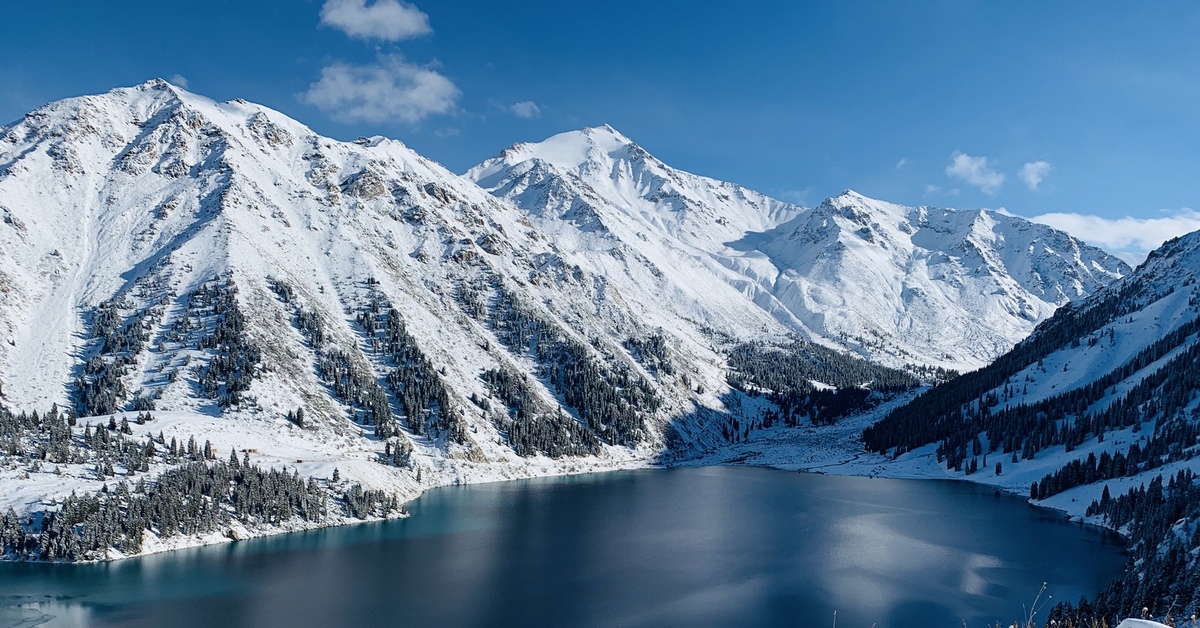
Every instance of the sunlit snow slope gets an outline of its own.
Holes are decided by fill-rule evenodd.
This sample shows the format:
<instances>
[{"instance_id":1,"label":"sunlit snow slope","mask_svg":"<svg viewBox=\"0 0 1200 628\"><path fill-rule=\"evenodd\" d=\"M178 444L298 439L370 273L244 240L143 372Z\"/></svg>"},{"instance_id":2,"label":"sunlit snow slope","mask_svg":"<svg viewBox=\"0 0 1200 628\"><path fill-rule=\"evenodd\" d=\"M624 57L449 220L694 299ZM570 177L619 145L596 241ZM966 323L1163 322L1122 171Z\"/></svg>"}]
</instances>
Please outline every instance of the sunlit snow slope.
<instances>
[{"instance_id":1,"label":"sunlit snow slope","mask_svg":"<svg viewBox=\"0 0 1200 628\"><path fill-rule=\"evenodd\" d=\"M656 448L669 420L687 428L685 419L704 403L720 409L721 359L698 321L670 320L651 302L623 297L595 267L582 267L516 208L388 138L333 141L276 112L241 100L218 104L158 80L135 87L53 103L0 130L0 398L14 411L68 406L83 416L141 407L282 420L286 412L305 407L308 431L369 435L380 417L395 414L402 440L473 459L503 459L524 438L524 453L594 453L605 447ZM692 434L703 442L707 427Z\"/></svg>"},{"instance_id":2,"label":"sunlit snow slope","mask_svg":"<svg viewBox=\"0 0 1200 628\"><path fill-rule=\"evenodd\" d=\"M558 135L540 143L515 145L469 171L466 175L494 194L517 204L564 248L595 258L606 254L637 262L608 277L623 287L644 282L631 267L640 264L670 288L662 292L681 310L689 300L747 322L746 331L787 330L820 342L835 344L891 365L918 364L967 369L980 367L1021 339L1062 304L1086 295L1130 270L1122 261L1056 230L1002 213L902 206L870 199L849 191L809 210L786 204L740 187L673 169L607 125ZM747 314L748 304L760 312Z\"/></svg>"}]
</instances>

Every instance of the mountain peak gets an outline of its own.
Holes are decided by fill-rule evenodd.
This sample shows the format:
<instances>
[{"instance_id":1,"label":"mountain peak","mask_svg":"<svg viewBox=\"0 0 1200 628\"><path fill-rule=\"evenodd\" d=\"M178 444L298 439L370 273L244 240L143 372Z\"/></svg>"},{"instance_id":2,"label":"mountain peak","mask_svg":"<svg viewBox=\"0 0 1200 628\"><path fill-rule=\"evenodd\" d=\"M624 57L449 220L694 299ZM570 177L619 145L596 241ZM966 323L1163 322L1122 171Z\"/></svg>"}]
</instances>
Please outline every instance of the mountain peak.
<instances>
[{"instance_id":1,"label":"mountain peak","mask_svg":"<svg viewBox=\"0 0 1200 628\"><path fill-rule=\"evenodd\" d=\"M907 215L909 208L892 203L871 198L847 188L841 194L826 199L820 206L842 213L849 211L858 214L885 215L902 219Z\"/></svg>"},{"instance_id":2,"label":"mountain peak","mask_svg":"<svg viewBox=\"0 0 1200 628\"><path fill-rule=\"evenodd\" d=\"M150 97L155 100L166 99L181 99L185 96L195 98L195 96L161 78L153 78L139 84L128 87L121 87L113 89L104 94L105 97L123 99Z\"/></svg>"},{"instance_id":3,"label":"mountain peak","mask_svg":"<svg viewBox=\"0 0 1200 628\"><path fill-rule=\"evenodd\" d=\"M145 91L158 90L165 90L174 91L180 88L161 78L152 78L134 87L134 89Z\"/></svg>"},{"instance_id":4,"label":"mountain peak","mask_svg":"<svg viewBox=\"0 0 1200 628\"><path fill-rule=\"evenodd\" d=\"M586 127L575 132L582 134L600 141L606 140L628 145L634 144L633 141L612 126L606 123L602 125L593 127Z\"/></svg>"},{"instance_id":5,"label":"mountain peak","mask_svg":"<svg viewBox=\"0 0 1200 628\"><path fill-rule=\"evenodd\" d=\"M540 142L519 144L501 153L504 160L510 164L535 159L545 162L564 170L576 170L587 164L595 164L621 160L628 157L631 149L637 147L634 142L606 123L602 126L590 127L558 134Z\"/></svg>"}]
</instances>

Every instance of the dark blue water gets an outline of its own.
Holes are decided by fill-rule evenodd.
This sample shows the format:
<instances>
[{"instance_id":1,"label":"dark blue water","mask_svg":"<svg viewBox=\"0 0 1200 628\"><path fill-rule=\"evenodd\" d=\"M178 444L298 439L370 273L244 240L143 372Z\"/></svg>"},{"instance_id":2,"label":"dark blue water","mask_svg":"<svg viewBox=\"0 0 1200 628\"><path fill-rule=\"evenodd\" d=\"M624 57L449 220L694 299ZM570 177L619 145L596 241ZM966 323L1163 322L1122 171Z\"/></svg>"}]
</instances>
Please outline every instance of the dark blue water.
<instances>
[{"instance_id":1,"label":"dark blue water","mask_svg":"<svg viewBox=\"0 0 1200 628\"><path fill-rule=\"evenodd\" d=\"M957 627L1016 621L1045 581L1056 599L1078 600L1119 574L1124 564L1119 537L1063 521L1059 515L967 483L830 477L748 468L716 467L626 472L432 490L410 506L411 519L296 534L98 565L0 565L0 625L75 626L831 626L835 609L838 627Z\"/></svg>"}]
</instances>

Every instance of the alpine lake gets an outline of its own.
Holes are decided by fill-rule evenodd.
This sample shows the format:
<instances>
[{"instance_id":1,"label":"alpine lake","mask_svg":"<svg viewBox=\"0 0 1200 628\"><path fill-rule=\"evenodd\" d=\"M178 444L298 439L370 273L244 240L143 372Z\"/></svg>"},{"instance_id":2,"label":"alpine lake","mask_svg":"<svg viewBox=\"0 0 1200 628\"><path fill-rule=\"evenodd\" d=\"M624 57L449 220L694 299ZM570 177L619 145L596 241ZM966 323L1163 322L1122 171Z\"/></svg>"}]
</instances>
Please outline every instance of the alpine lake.
<instances>
[{"instance_id":1,"label":"alpine lake","mask_svg":"<svg viewBox=\"0 0 1200 628\"><path fill-rule=\"evenodd\" d=\"M0 563L0 626L446 626L650 627L669 626L768 626L914 628L1008 625L1024 617L1045 581L1041 618L1053 603L1095 593L1125 568L1121 538L1111 532L1066 521L1062 514L1034 507L1019 498L965 482L876 479L805 474L746 467L706 467L617 472L433 489L409 505L410 518L277 536L99 564L83 565Z\"/></svg>"}]
</instances>

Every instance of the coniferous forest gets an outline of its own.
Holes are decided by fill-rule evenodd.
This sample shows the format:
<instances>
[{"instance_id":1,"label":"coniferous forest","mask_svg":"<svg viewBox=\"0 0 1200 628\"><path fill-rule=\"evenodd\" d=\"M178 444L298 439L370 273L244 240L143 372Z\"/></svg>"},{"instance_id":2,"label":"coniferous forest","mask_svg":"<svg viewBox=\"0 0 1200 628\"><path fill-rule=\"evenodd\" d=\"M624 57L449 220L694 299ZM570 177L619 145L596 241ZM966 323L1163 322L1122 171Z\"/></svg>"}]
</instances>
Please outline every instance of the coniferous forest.
<instances>
[{"instance_id":1,"label":"coniferous forest","mask_svg":"<svg viewBox=\"0 0 1200 628\"><path fill-rule=\"evenodd\" d=\"M833 423L850 413L864 410L887 396L919 386L921 382L911 374L886 367L806 341L795 340L785 346L777 346L759 342L738 344L729 354L730 373L726 380L734 388L750 394L764 394L779 409L766 412L763 421L763 428L778 424L795 427L804 418L816 425Z\"/></svg>"},{"instance_id":2,"label":"coniferous forest","mask_svg":"<svg viewBox=\"0 0 1200 628\"><path fill-rule=\"evenodd\" d=\"M286 525L294 522L314 524L336 517L384 517L403 511L395 496L350 483L325 482L301 478L298 473L252 465L244 452L241 461L234 450L224 460L207 440L202 446L192 437L185 443L159 435L135 439L129 417L111 418L107 424L79 426L76 417L55 407L44 413L12 414L0 405L0 465L26 465L31 472L62 473L62 467L84 465L104 484L99 492L81 495L73 493L50 509L21 516L10 510L0 516L0 556L25 560L70 561L98 560L141 552L146 531L163 538L216 532L227 533L234 523L248 529ZM132 423L153 426L154 418L149 412L136 414Z\"/></svg>"}]
</instances>

